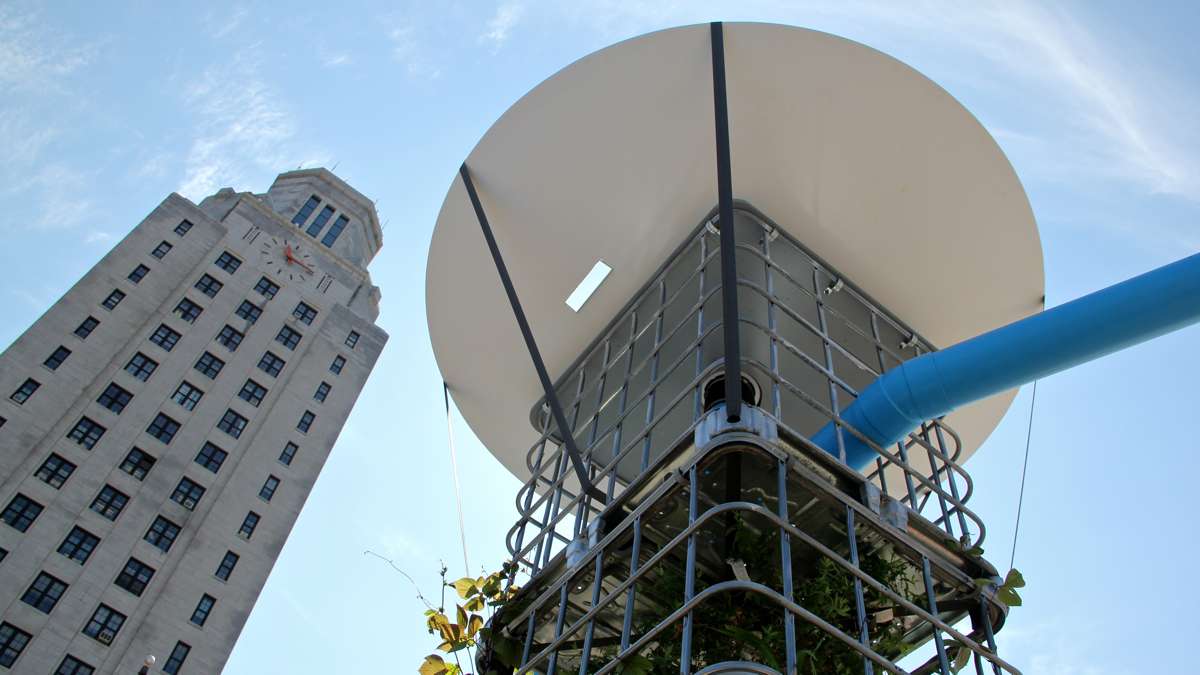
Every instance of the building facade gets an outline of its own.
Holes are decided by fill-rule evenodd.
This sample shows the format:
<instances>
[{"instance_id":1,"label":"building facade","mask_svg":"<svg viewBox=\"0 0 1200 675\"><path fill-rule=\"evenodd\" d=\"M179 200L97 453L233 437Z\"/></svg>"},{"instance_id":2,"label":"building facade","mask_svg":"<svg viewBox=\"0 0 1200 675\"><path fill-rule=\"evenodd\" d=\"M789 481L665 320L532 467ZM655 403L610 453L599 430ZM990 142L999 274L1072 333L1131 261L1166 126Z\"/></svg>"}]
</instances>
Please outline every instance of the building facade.
<instances>
[{"instance_id":1,"label":"building facade","mask_svg":"<svg viewBox=\"0 0 1200 675\"><path fill-rule=\"evenodd\" d=\"M81 674L137 672L148 654L157 657L152 673L215 673L221 670L311 489L388 337L375 323L380 295L366 268L383 243L374 203L325 169L282 173L264 195L222 190L197 204L172 193L0 356L0 672Z\"/></svg>"}]
</instances>

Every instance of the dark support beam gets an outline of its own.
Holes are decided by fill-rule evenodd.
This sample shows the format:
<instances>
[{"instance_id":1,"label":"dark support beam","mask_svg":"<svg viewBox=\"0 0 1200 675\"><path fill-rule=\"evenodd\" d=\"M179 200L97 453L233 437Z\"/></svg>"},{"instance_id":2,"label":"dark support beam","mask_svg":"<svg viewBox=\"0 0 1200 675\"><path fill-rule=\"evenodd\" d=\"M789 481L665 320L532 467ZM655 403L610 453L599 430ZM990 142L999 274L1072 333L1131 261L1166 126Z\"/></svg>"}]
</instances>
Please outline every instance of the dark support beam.
<instances>
[{"instance_id":1,"label":"dark support beam","mask_svg":"<svg viewBox=\"0 0 1200 675\"><path fill-rule=\"evenodd\" d=\"M460 169L460 174L479 223L530 356L564 446L584 492L601 503L606 503L606 495L592 484L548 374L505 264L470 176L468 168L464 162Z\"/></svg>"},{"instance_id":2,"label":"dark support beam","mask_svg":"<svg viewBox=\"0 0 1200 675\"><path fill-rule=\"evenodd\" d=\"M728 422L737 422L740 418L742 398L739 330L735 254L736 248L733 207L729 127L722 23L710 23L713 82L716 153L722 289L722 314L724 345L724 380L726 413Z\"/></svg>"}]
</instances>

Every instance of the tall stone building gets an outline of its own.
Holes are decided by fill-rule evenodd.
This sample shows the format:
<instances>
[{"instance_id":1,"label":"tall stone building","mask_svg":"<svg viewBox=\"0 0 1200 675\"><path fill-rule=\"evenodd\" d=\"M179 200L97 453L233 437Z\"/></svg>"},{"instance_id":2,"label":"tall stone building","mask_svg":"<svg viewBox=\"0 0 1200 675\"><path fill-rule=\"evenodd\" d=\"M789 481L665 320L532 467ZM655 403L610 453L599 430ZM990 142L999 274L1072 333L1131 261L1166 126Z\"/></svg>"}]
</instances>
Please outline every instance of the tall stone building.
<instances>
[{"instance_id":1,"label":"tall stone building","mask_svg":"<svg viewBox=\"0 0 1200 675\"><path fill-rule=\"evenodd\" d=\"M65 674L136 673L148 654L158 658L152 673L215 673L221 670L326 459L388 337L375 323L380 295L365 269L383 242L373 203L324 168L282 173L264 195L221 190L198 204L172 193L0 356L0 671Z\"/></svg>"}]
</instances>

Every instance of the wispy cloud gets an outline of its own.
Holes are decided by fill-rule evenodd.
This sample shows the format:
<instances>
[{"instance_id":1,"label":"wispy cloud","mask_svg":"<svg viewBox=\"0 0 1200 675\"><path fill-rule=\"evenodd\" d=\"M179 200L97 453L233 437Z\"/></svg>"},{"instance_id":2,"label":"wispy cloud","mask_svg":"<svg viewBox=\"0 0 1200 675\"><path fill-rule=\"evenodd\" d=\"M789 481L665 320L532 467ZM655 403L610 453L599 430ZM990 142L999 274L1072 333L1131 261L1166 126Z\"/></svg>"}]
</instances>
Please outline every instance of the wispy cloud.
<instances>
[{"instance_id":1,"label":"wispy cloud","mask_svg":"<svg viewBox=\"0 0 1200 675\"><path fill-rule=\"evenodd\" d=\"M403 23L392 28L387 35L390 44L393 58L404 66L408 76L417 79L435 79L441 76L441 68L429 58L424 46L419 39L417 30L410 23Z\"/></svg>"},{"instance_id":2,"label":"wispy cloud","mask_svg":"<svg viewBox=\"0 0 1200 675\"><path fill-rule=\"evenodd\" d=\"M192 199L202 198L222 186L245 185L252 170L264 170L272 173L311 161L323 160L322 153L296 142L297 123L284 104L281 95L260 76L257 60L253 48L239 53L230 63L208 68L200 77L185 88L184 99L199 114L196 135L189 148L185 162L185 176L179 188L180 193Z\"/></svg>"},{"instance_id":3,"label":"wispy cloud","mask_svg":"<svg viewBox=\"0 0 1200 675\"><path fill-rule=\"evenodd\" d=\"M321 52L321 61L323 66L332 68L348 65L352 63L352 58L348 53L342 52L330 52L323 50Z\"/></svg>"},{"instance_id":4,"label":"wispy cloud","mask_svg":"<svg viewBox=\"0 0 1200 675\"><path fill-rule=\"evenodd\" d=\"M525 6L523 2L507 1L501 3L487 23L485 32L479 36L480 41L491 45L493 52L498 51L508 39L512 30L520 20L525 11Z\"/></svg>"},{"instance_id":5,"label":"wispy cloud","mask_svg":"<svg viewBox=\"0 0 1200 675\"><path fill-rule=\"evenodd\" d=\"M226 15L217 16L212 19L216 25L212 32L212 36L217 39L223 38L238 29L249 15L249 9L244 6L238 6L231 12Z\"/></svg>"},{"instance_id":6,"label":"wispy cloud","mask_svg":"<svg viewBox=\"0 0 1200 675\"><path fill-rule=\"evenodd\" d=\"M15 6L0 6L0 88L34 88L40 91L57 87L58 79L85 66L95 58L99 46L93 43L80 43L49 29L36 13L22 11Z\"/></svg>"}]
</instances>

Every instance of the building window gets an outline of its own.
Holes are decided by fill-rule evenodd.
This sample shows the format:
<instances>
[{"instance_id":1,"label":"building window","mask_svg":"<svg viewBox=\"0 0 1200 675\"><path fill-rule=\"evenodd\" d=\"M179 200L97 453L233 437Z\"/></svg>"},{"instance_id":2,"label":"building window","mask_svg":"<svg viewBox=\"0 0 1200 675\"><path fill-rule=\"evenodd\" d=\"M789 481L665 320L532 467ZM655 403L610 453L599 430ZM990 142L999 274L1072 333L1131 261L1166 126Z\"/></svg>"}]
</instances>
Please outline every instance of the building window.
<instances>
[{"instance_id":1,"label":"building window","mask_svg":"<svg viewBox=\"0 0 1200 675\"><path fill-rule=\"evenodd\" d=\"M264 296L267 300L274 298L280 289L280 287L265 276L259 280L254 288L255 291Z\"/></svg>"},{"instance_id":2,"label":"building window","mask_svg":"<svg viewBox=\"0 0 1200 675\"><path fill-rule=\"evenodd\" d=\"M302 337L302 334L294 330L287 326L283 326L276 337L275 340L290 350L294 350Z\"/></svg>"},{"instance_id":3,"label":"building window","mask_svg":"<svg viewBox=\"0 0 1200 675\"><path fill-rule=\"evenodd\" d=\"M99 324L99 321L93 317L89 316L74 330L74 334L81 339L86 339Z\"/></svg>"},{"instance_id":4,"label":"building window","mask_svg":"<svg viewBox=\"0 0 1200 675\"><path fill-rule=\"evenodd\" d=\"M68 349L60 345L43 363L44 366L51 370L55 370L73 353Z\"/></svg>"},{"instance_id":5,"label":"building window","mask_svg":"<svg viewBox=\"0 0 1200 675\"><path fill-rule=\"evenodd\" d=\"M255 323L262 314L262 309L247 300L243 300L235 312L236 315L242 318L250 324Z\"/></svg>"},{"instance_id":6,"label":"building window","mask_svg":"<svg viewBox=\"0 0 1200 675\"><path fill-rule=\"evenodd\" d=\"M169 444L173 439L180 427L179 423L173 419L162 413L158 413L155 418L147 428L145 432L165 444Z\"/></svg>"},{"instance_id":7,"label":"building window","mask_svg":"<svg viewBox=\"0 0 1200 675\"><path fill-rule=\"evenodd\" d=\"M149 268L143 264L139 264L131 271L126 278L135 284L138 284L146 275L149 271Z\"/></svg>"},{"instance_id":8,"label":"building window","mask_svg":"<svg viewBox=\"0 0 1200 675\"><path fill-rule=\"evenodd\" d=\"M193 411L205 393L187 381L182 381L172 396L171 399L186 410Z\"/></svg>"},{"instance_id":9,"label":"building window","mask_svg":"<svg viewBox=\"0 0 1200 675\"><path fill-rule=\"evenodd\" d=\"M244 384L238 394L239 397L248 402L255 407L259 407L267 393L267 389L250 378Z\"/></svg>"},{"instance_id":10,"label":"building window","mask_svg":"<svg viewBox=\"0 0 1200 675\"><path fill-rule=\"evenodd\" d=\"M185 643L180 641L175 646L163 667L163 672L167 675L177 675L177 674L185 661L190 651L190 646Z\"/></svg>"},{"instance_id":11,"label":"building window","mask_svg":"<svg viewBox=\"0 0 1200 675\"><path fill-rule=\"evenodd\" d=\"M115 521L124 507L128 502L129 496L112 487L111 485L106 484L91 504L91 509L111 521Z\"/></svg>"},{"instance_id":12,"label":"building window","mask_svg":"<svg viewBox=\"0 0 1200 675\"><path fill-rule=\"evenodd\" d=\"M175 308L173 312L178 315L184 321L188 323L194 323L202 313L203 309L201 306L187 298L183 298Z\"/></svg>"},{"instance_id":13,"label":"building window","mask_svg":"<svg viewBox=\"0 0 1200 675\"><path fill-rule=\"evenodd\" d=\"M191 222L185 219L180 222L174 229L174 232L181 237L187 234L187 232L194 226Z\"/></svg>"},{"instance_id":14,"label":"building window","mask_svg":"<svg viewBox=\"0 0 1200 675\"><path fill-rule=\"evenodd\" d=\"M93 675L95 671L93 666L84 662L69 654L64 657L58 668L54 671L53 675Z\"/></svg>"},{"instance_id":15,"label":"building window","mask_svg":"<svg viewBox=\"0 0 1200 675\"><path fill-rule=\"evenodd\" d=\"M298 423L296 429L304 433L307 433L315 419L315 414L310 411L305 411L302 415Z\"/></svg>"},{"instance_id":16,"label":"building window","mask_svg":"<svg viewBox=\"0 0 1200 675\"><path fill-rule=\"evenodd\" d=\"M211 298L215 297L218 292L223 288L223 284L208 274L205 274L195 283L194 288L201 291L205 295Z\"/></svg>"},{"instance_id":17,"label":"building window","mask_svg":"<svg viewBox=\"0 0 1200 675\"><path fill-rule=\"evenodd\" d=\"M238 535L246 539L250 539L260 519L260 515L252 511L249 511L239 529Z\"/></svg>"},{"instance_id":18,"label":"building window","mask_svg":"<svg viewBox=\"0 0 1200 675\"><path fill-rule=\"evenodd\" d=\"M311 236L316 237L327 222L334 212L334 207L327 205L322 210L309 226L305 232Z\"/></svg>"},{"instance_id":19,"label":"building window","mask_svg":"<svg viewBox=\"0 0 1200 675\"><path fill-rule=\"evenodd\" d=\"M228 252L222 252L214 263L219 268L230 274L234 274L240 266L242 261Z\"/></svg>"},{"instance_id":20,"label":"building window","mask_svg":"<svg viewBox=\"0 0 1200 675\"><path fill-rule=\"evenodd\" d=\"M331 386L326 382L321 382L318 386L314 394L314 400L321 402L325 402L326 399L331 390Z\"/></svg>"},{"instance_id":21,"label":"building window","mask_svg":"<svg viewBox=\"0 0 1200 675\"><path fill-rule=\"evenodd\" d=\"M206 351L198 360L193 368L212 380L215 379L218 375L225 364L222 360L218 358Z\"/></svg>"},{"instance_id":22,"label":"building window","mask_svg":"<svg viewBox=\"0 0 1200 675\"><path fill-rule=\"evenodd\" d=\"M216 341L227 348L231 353L237 349L245 335L228 325L225 325L221 330L216 338Z\"/></svg>"},{"instance_id":23,"label":"building window","mask_svg":"<svg viewBox=\"0 0 1200 675\"><path fill-rule=\"evenodd\" d=\"M205 492L205 488L187 477L183 477L175 489L171 496L172 500L182 505L189 510L194 510L200 500Z\"/></svg>"},{"instance_id":24,"label":"building window","mask_svg":"<svg viewBox=\"0 0 1200 675\"><path fill-rule=\"evenodd\" d=\"M156 462L155 458L141 449L134 446L127 455L120 466L121 469L140 481L144 480Z\"/></svg>"},{"instance_id":25,"label":"building window","mask_svg":"<svg viewBox=\"0 0 1200 675\"><path fill-rule=\"evenodd\" d=\"M204 594L195 609L190 619L193 624L203 627L217 600L208 594Z\"/></svg>"},{"instance_id":26,"label":"building window","mask_svg":"<svg viewBox=\"0 0 1200 675\"><path fill-rule=\"evenodd\" d=\"M175 331L162 323L149 338L151 342L159 346L165 351L170 352L179 341L181 334Z\"/></svg>"},{"instance_id":27,"label":"building window","mask_svg":"<svg viewBox=\"0 0 1200 675\"><path fill-rule=\"evenodd\" d=\"M140 597L156 572L154 569L131 556L113 584L126 590L136 596Z\"/></svg>"},{"instance_id":28,"label":"building window","mask_svg":"<svg viewBox=\"0 0 1200 675\"><path fill-rule=\"evenodd\" d=\"M27 604L44 613L49 614L68 587L64 581L42 571L24 593L21 600Z\"/></svg>"},{"instance_id":29,"label":"building window","mask_svg":"<svg viewBox=\"0 0 1200 675\"><path fill-rule=\"evenodd\" d=\"M144 536L144 540L159 549L164 553L168 552L181 530L180 526L160 515L155 517L155 519L150 527Z\"/></svg>"},{"instance_id":30,"label":"building window","mask_svg":"<svg viewBox=\"0 0 1200 675\"><path fill-rule=\"evenodd\" d=\"M14 496L0 516L3 521L20 532L25 532L43 510L43 505L19 493Z\"/></svg>"},{"instance_id":31,"label":"building window","mask_svg":"<svg viewBox=\"0 0 1200 675\"><path fill-rule=\"evenodd\" d=\"M195 462L215 474L218 472L228 455L228 453L210 442L206 442L195 458Z\"/></svg>"},{"instance_id":32,"label":"building window","mask_svg":"<svg viewBox=\"0 0 1200 675\"><path fill-rule=\"evenodd\" d=\"M67 435L69 439L84 447L89 450L93 448L103 435L107 429L84 415Z\"/></svg>"},{"instance_id":33,"label":"building window","mask_svg":"<svg viewBox=\"0 0 1200 675\"><path fill-rule=\"evenodd\" d=\"M244 417L232 410L227 410L226 412L218 423L218 428L234 438L239 438L246 426L248 420Z\"/></svg>"},{"instance_id":34,"label":"building window","mask_svg":"<svg viewBox=\"0 0 1200 675\"><path fill-rule=\"evenodd\" d=\"M159 364L139 351L131 359L125 367L125 371L140 381L147 381Z\"/></svg>"},{"instance_id":35,"label":"building window","mask_svg":"<svg viewBox=\"0 0 1200 675\"><path fill-rule=\"evenodd\" d=\"M56 489L60 488L69 478L75 469L76 465L57 454L53 452L44 462L35 473L35 476Z\"/></svg>"},{"instance_id":36,"label":"building window","mask_svg":"<svg viewBox=\"0 0 1200 675\"><path fill-rule=\"evenodd\" d=\"M344 367L346 360L343 356L337 355L331 363L329 370L335 374L340 374Z\"/></svg>"},{"instance_id":37,"label":"building window","mask_svg":"<svg viewBox=\"0 0 1200 675\"><path fill-rule=\"evenodd\" d=\"M265 501L270 502L280 483L280 479L273 475L269 475L261 488L258 496Z\"/></svg>"},{"instance_id":38,"label":"building window","mask_svg":"<svg viewBox=\"0 0 1200 675\"><path fill-rule=\"evenodd\" d=\"M76 525L59 546L57 552L81 565L85 563L98 545L100 540L96 535Z\"/></svg>"},{"instance_id":39,"label":"building window","mask_svg":"<svg viewBox=\"0 0 1200 675\"><path fill-rule=\"evenodd\" d=\"M128 391L114 383L110 383L97 399L97 403L103 407L119 415L129 403L134 396Z\"/></svg>"},{"instance_id":40,"label":"building window","mask_svg":"<svg viewBox=\"0 0 1200 675\"><path fill-rule=\"evenodd\" d=\"M286 364L286 362L268 350L260 360L257 365L258 368L272 377L277 377Z\"/></svg>"},{"instance_id":41,"label":"building window","mask_svg":"<svg viewBox=\"0 0 1200 675\"><path fill-rule=\"evenodd\" d=\"M280 454L278 461L285 465L291 465L296 453L298 450L298 446L292 442L287 442Z\"/></svg>"},{"instance_id":42,"label":"building window","mask_svg":"<svg viewBox=\"0 0 1200 675\"><path fill-rule=\"evenodd\" d=\"M303 206L299 210L292 219L292 223L298 226L302 226L322 200L315 195L313 195L308 198Z\"/></svg>"},{"instance_id":43,"label":"building window","mask_svg":"<svg viewBox=\"0 0 1200 675\"><path fill-rule=\"evenodd\" d=\"M0 666L10 669L32 637L30 633L24 631L9 623L0 623Z\"/></svg>"},{"instance_id":44,"label":"building window","mask_svg":"<svg viewBox=\"0 0 1200 675\"><path fill-rule=\"evenodd\" d=\"M163 240L151 253L152 256L158 259L162 259L172 248L171 244Z\"/></svg>"},{"instance_id":45,"label":"building window","mask_svg":"<svg viewBox=\"0 0 1200 675\"><path fill-rule=\"evenodd\" d=\"M348 223L349 218L344 215L340 215L321 240L322 244L328 247L332 247L335 242Z\"/></svg>"},{"instance_id":46,"label":"building window","mask_svg":"<svg viewBox=\"0 0 1200 675\"><path fill-rule=\"evenodd\" d=\"M108 646L112 643L126 619L125 615L104 604L100 604L83 630L82 633Z\"/></svg>"},{"instance_id":47,"label":"building window","mask_svg":"<svg viewBox=\"0 0 1200 675\"><path fill-rule=\"evenodd\" d=\"M10 395L10 399L18 404L22 404L32 396L41 385L35 380L28 377L21 386Z\"/></svg>"},{"instance_id":48,"label":"building window","mask_svg":"<svg viewBox=\"0 0 1200 675\"><path fill-rule=\"evenodd\" d=\"M316 310L304 302L300 302L294 310L292 316L306 324L311 325L317 314L317 310Z\"/></svg>"},{"instance_id":49,"label":"building window","mask_svg":"<svg viewBox=\"0 0 1200 675\"><path fill-rule=\"evenodd\" d=\"M350 331L345 340L345 345L352 349L356 347L358 341L360 336L358 332L354 331Z\"/></svg>"},{"instance_id":50,"label":"building window","mask_svg":"<svg viewBox=\"0 0 1200 675\"><path fill-rule=\"evenodd\" d=\"M101 306L110 311L114 310L119 303L126 297L125 293L119 290L114 289L105 299L101 304Z\"/></svg>"},{"instance_id":51,"label":"building window","mask_svg":"<svg viewBox=\"0 0 1200 675\"><path fill-rule=\"evenodd\" d=\"M217 569L214 576L223 581L227 581L239 560L239 556L231 551L227 551Z\"/></svg>"}]
</instances>

